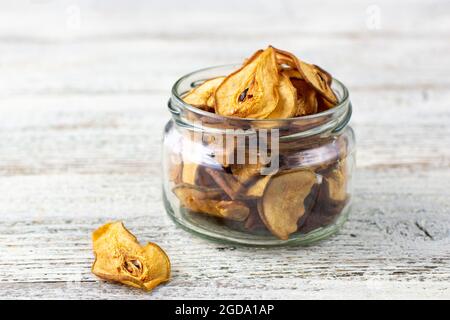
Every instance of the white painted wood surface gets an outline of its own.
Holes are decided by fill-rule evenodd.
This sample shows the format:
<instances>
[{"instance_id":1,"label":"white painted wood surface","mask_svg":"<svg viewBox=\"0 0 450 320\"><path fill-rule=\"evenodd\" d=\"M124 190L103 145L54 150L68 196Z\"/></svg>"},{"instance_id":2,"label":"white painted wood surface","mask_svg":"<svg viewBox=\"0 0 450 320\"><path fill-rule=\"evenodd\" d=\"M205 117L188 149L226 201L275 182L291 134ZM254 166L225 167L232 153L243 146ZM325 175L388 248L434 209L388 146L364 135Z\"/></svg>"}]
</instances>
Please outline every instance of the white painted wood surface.
<instances>
[{"instance_id":1,"label":"white painted wood surface","mask_svg":"<svg viewBox=\"0 0 450 320\"><path fill-rule=\"evenodd\" d=\"M155 1L19 0L0 3L0 298L100 299L245 298L450 298L450 40L450 3L446 1L331 1ZM170 116L165 107L172 83L186 72L202 67L238 61L267 44L285 48L328 69L349 86L354 107L353 126L357 134L358 154L354 212L339 234L312 247L302 248L252 249L222 245L197 238L177 228L163 212L160 187L160 145L162 128ZM90 233L108 220L122 220L143 241L157 241L168 253L173 263L173 280L149 293L100 281L89 272L92 260Z\"/></svg>"}]
</instances>

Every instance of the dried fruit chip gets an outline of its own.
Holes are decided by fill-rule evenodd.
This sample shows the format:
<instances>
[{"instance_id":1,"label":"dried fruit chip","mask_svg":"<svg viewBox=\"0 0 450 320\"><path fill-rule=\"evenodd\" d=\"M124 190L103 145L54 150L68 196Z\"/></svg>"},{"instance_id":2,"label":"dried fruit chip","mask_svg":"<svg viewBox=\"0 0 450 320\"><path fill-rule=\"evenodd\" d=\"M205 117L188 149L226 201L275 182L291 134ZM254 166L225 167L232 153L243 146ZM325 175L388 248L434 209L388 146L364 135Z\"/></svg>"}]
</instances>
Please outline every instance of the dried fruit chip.
<instances>
[{"instance_id":1,"label":"dried fruit chip","mask_svg":"<svg viewBox=\"0 0 450 320\"><path fill-rule=\"evenodd\" d=\"M278 104L274 111L266 118L271 119L280 119L294 117L297 112L297 92L296 88L292 85L291 81L288 76L287 76L282 73L280 77L279 88L278 86L279 99Z\"/></svg>"},{"instance_id":2,"label":"dried fruit chip","mask_svg":"<svg viewBox=\"0 0 450 320\"><path fill-rule=\"evenodd\" d=\"M232 175L227 173L223 171L219 171L211 168L205 168L205 170L211 177L219 187L223 189L226 194L233 200L237 199L242 186Z\"/></svg>"},{"instance_id":3,"label":"dried fruit chip","mask_svg":"<svg viewBox=\"0 0 450 320\"><path fill-rule=\"evenodd\" d=\"M253 184L247 188L245 193L246 197L255 198L257 198L262 197L267 184L271 178L272 177L268 175L266 176L262 176Z\"/></svg>"},{"instance_id":4,"label":"dried fruit chip","mask_svg":"<svg viewBox=\"0 0 450 320\"><path fill-rule=\"evenodd\" d=\"M242 201L234 201L220 200L221 191L213 191L210 189L204 189L185 184L174 187L173 191L180 201L182 206L194 212L207 214L213 216L238 221L244 221L249 216L249 209Z\"/></svg>"},{"instance_id":5,"label":"dried fruit chip","mask_svg":"<svg viewBox=\"0 0 450 320\"><path fill-rule=\"evenodd\" d=\"M91 270L94 274L103 279L118 282L149 291L160 284L169 280L171 267L169 259L165 252L157 245L153 243L149 243L143 247L140 245L135 236L128 231L121 222L108 223L94 231L92 237L95 260Z\"/></svg>"},{"instance_id":6,"label":"dried fruit chip","mask_svg":"<svg viewBox=\"0 0 450 320\"><path fill-rule=\"evenodd\" d=\"M296 111L295 116L300 116L312 114L317 113L318 108L318 104L316 98L316 93L304 80L296 79L290 79L297 92L297 107Z\"/></svg>"},{"instance_id":7,"label":"dried fruit chip","mask_svg":"<svg viewBox=\"0 0 450 320\"><path fill-rule=\"evenodd\" d=\"M337 99L334 93L329 84L330 80L329 74L315 66L299 60L299 70L302 75L304 80L310 84L311 86L315 88L320 95L334 105L337 104Z\"/></svg>"},{"instance_id":8,"label":"dried fruit chip","mask_svg":"<svg viewBox=\"0 0 450 320\"><path fill-rule=\"evenodd\" d=\"M347 183L346 172L345 161L341 161L336 168L335 168L328 174L324 176L324 185L327 191L326 192L329 198L333 201L345 201L347 197Z\"/></svg>"},{"instance_id":9,"label":"dried fruit chip","mask_svg":"<svg viewBox=\"0 0 450 320\"><path fill-rule=\"evenodd\" d=\"M234 164L230 166L231 171L233 175L241 185L246 185L253 181L257 179L260 174L262 166L262 165L258 163L259 164Z\"/></svg>"},{"instance_id":10,"label":"dried fruit chip","mask_svg":"<svg viewBox=\"0 0 450 320\"><path fill-rule=\"evenodd\" d=\"M291 234L297 231L297 222L305 214L304 201L310 192L317 179L313 171L305 170L296 170L298 171L287 172L272 177L266 187L262 198L258 203L258 207L261 218L265 225L274 235L283 240L287 240Z\"/></svg>"},{"instance_id":11,"label":"dried fruit chip","mask_svg":"<svg viewBox=\"0 0 450 320\"><path fill-rule=\"evenodd\" d=\"M200 165L196 163L188 162L183 163L182 176L182 182L185 183L205 187L214 187L216 184L206 172L205 167Z\"/></svg>"},{"instance_id":12,"label":"dried fruit chip","mask_svg":"<svg viewBox=\"0 0 450 320\"><path fill-rule=\"evenodd\" d=\"M257 209L257 205L256 201L250 201L246 202L248 203L250 209L250 213L244 225L245 229L249 230L250 231L254 231L260 229L265 229L265 226L260 217Z\"/></svg>"},{"instance_id":13,"label":"dried fruit chip","mask_svg":"<svg viewBox=\"0 0 450 320\"><path fill-rule=\"evenodd\" d=\"M279 79L278 72L278 66L276 62L274 49L269 47L261 53L257 54L240 69L226 77L222 84L217 88L215 96L216 108L216 112L221 115L248 118L264 119L276 108L279 99L277 88Z\"/></svg>"},{"instance_id":14,"label":"dried fruit chip","mask_svg":"<svg viewBox=\"0 0 450 320\"><path fill-rule=\"evenodd\" d=\"M322 96L327 100L334 105L337 104L337 99L331 87L332 78L330 74L324 70L315 65L309 64L297 58L296 56L289 52L274 48L276 52L277 56L281 56L290 62L289 66L294 69L297 69L300 73L302 78L308 83Z\"/></svg>"},{"instance_id":15,"label":"dried fruit chip","mask_svg":"<svg viewBox=\"0 0 450 320\"><path fill-rule=\"evenodd\" d=\"M214 100L214 95L217 88L222 82L226 77L216 77L218 78L211 79L206 81L199 86L191 90L187 95L183 97L183 101L204 110L214 110L215 101Z\"/></svg>"}]
</instances>

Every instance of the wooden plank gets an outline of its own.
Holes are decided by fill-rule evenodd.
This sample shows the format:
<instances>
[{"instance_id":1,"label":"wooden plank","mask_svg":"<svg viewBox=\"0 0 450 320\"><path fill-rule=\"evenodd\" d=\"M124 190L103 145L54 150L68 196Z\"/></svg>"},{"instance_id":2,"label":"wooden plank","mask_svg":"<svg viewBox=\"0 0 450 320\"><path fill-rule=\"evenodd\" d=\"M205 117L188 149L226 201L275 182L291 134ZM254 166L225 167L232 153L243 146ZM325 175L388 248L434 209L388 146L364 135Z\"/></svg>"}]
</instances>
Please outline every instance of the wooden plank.
<instances>
[{"instance_id":1,"label":"wooden plank","mask_svg":"<svg viewBox=\"0 0 450 320\"><path fill-rule=\"evenodd\" d=\"M447 21L449 17L448 2L444 0L423 1L355 0L338 3L332 0L320 1L303 1L300 5L296 0L282 1L258 0L244 1L234 0L216 3L206 0L185 3L178 1L147 1L143 0L124 3L118 0L103 3L93 0L64 0L60 1L38 0L32 1L18 0L11 3L0 3L0 37L7 41L37 40L50 41L57 39L75 37L90 37L99 39L123 37L166 37L174 39L187 38L205 38L231 41L240 37L276 37L286 35L286 31L296 34L309 33L321 35L340 35L356 37L369 31L367 24L371 11L367 9L374 6L380 10L380 32L383 36L414 35L432 37L448 35ZM78 15L80 22L72 19Z\"/></svg>"},{"instance_id":2,"label":"wooden plank","mask_svg":"<svg viewBox=\"0 0 450 320\"><path fill-rule=\"evenodd\" d=\"M327 69L340 79L351 89L370 89L387 91L400 90L448 89L450 85L447 75L450 68L450 62L445 58L450 50L450 43L444 39L418 41L413 38L400 41L401 45L397 47L398 40L391 39L364 37L360 39L330 39L324 48L323 40L314 36L292 37L288 40L278 39L274 42L263 40L242 39L235 42L235 46L211 50L212 42L207 40L193 41L180 39L175 41L162 39L150 40L145 39L116 41L108 43L97 42L89 43L73 43L54 45L29 43L21 44L10 44L0 43L1 56L0 61L0 98L15 95L46 94L148 94L168 92L175 81L184 74L204 67L237 62L241 61L258 48L266 47L269 43L291 50L307 61L311 61ZM351 63L348 62L350 51L352 55Z\"/></svg>"},{"instance_id":3,"label":"wooden plank","mask_svg":"<svg viewBox=\"0 0 450 320\"><path fill-rule=\"evenodd\" d=\"M421 172L421 186L408 170L397 169L375 173L371 170L359 170L356 182L357 186L353 213L340 234L313 247L297 248L257 249L216 244L197 238L174 226L163 211L159 193L151 178L145 179L139 175L72 176L29 176L27 185L37 187L20 195L13 190L7 199L3 194L0 207L4 210L4 202L23 203L22 207L1 212L3 220L0 226L0 288L11 297L19 297L27 294L27 290L41 291L42 297L56 298L63 292L66 297L142 297L150 297L137 291L106 284L99 285L89 269L93 259L91 251L90 234L94 228L111 219L122 219L141 241L157 241L169 254L173 263L173 282L156 291L152 298L189 298L206 297L216 291L228 298L238 293L242 297L271 297L286 293L288 297L338 297L338 289L345 285L356 290L348 293L348 297L381 297L388 290L392 290L390 297L412 296L449 298L450 265L449 202L450 176L448 171L437 170ZM10 185L25 185L20 177L2 178L13 181ZM213 256L216 263L204 264ZM32 201L23 201L26 196Z\"/></svg>"}]
</instances>

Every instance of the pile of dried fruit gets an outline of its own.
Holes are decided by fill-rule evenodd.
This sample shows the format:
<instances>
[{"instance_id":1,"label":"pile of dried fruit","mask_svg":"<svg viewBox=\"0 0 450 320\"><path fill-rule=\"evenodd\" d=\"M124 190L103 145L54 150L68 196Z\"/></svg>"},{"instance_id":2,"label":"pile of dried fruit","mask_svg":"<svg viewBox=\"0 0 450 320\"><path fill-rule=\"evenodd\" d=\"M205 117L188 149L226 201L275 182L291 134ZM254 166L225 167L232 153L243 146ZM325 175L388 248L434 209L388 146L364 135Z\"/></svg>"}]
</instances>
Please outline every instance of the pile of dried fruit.
<instances>
[{"instance_id":1,"label":"pile of dried fruit","mask_svg":"<svg viewBox=\"0 0 450 320\"><path fill-rule=\"evenodd\" d=\"M316 148L324 154L319 154L320 163L312 164L307 162L291 166L281 163L281 170L271 175L261 175L262 164L236 164L221 157L222 146L215 146L213 141L204 141L206 149L214 150L214 158L208 159L208 163L195 163L183 154L178 155L181 160L170 164L170 179L174 185L172 190L179 200L182 207L193 213L203 214L220 219L219 223L237 226L249 232L259 232L264 229L280 239L286 240L292 234L298 231L307 232L332 223L341 212L348 200L347 187L346 146L347 142L345 137L324 141L321 147L315 140L309 148L302 145L280 145L281 157L288 157L290 152L300 158L309 159ZM269 46L267 49L258 51L244 63L242 67L228 76L211 79L206 81L186 94L183 98L185 102L201 109L225 116L258 119L281 119L314 114L331 108L337 104L338 100L331 88L332 76L320 68L300 60L292 54ZM325 153L334 154L326 160Z\"/></svg>"},{"instance_id":2,"label":"pile of dried fruit","mask_svg":"<svg viewBox=\"0 0 450 320\"><path fill-rule=\"evenodd\" d=\"M213 112L225 116L259 119L278 119L295 117L313 114L329 109L336 105L338 100L331 88L332 76L320 67L304 62L291 53L270 46L264 50L259 50L246 60L242 67L229 75L208 80L188 93L182 100L187 103L207 111Z\"/></svg>"},{"instance_id":3,"label":"pile of dried fruit","mask_svg":"<svg viewBox=\"0 0 450 320\"><path fill-rule=\"evenodd\" d=\"M157 245L153 243L149 243L145 246L141 246L134 235L129 232L120 221L106 224L94 231L92 238L95 256L95 261L92 267L92 272L99 277L106 280L117 282L149 291L160 284L169 280L170 276L170 262L168 257L164 251Z\"/></svg>"}]
</instances>

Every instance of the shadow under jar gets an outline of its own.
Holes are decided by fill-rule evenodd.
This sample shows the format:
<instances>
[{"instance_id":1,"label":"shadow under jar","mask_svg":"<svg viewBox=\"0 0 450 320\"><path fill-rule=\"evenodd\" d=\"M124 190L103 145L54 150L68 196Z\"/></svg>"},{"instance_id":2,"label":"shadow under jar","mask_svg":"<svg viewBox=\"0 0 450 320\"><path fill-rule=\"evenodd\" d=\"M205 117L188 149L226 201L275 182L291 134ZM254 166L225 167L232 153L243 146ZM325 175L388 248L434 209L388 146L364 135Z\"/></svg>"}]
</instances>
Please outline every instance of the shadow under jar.
<instances>
[{"instance_id":1,"label":"shadow under jar","mask_svg":"<svg viewBox=\"0 0 450 320\"><path fill-rule=\"evenodd\" d=\"M336 232L345 221L350 211L352 192L352 176L355 160L355 140L353 131L348 125L352 111L347 88L340 82L333 78L332 87L340 103L333 108L313 115L279 120L263 120L226 117L199 109L183 102L181 97L191 89L206 80L231 73L237 66L231 65L200 70L187 75L178 80L172 88L172 95L168 104L172 117L165 127L163 147L163 195L166 211L172 219L186 230L210 239L237 244L269 246L280 245L307 245L327 237Z\"/></svg>"}]
</instances>

